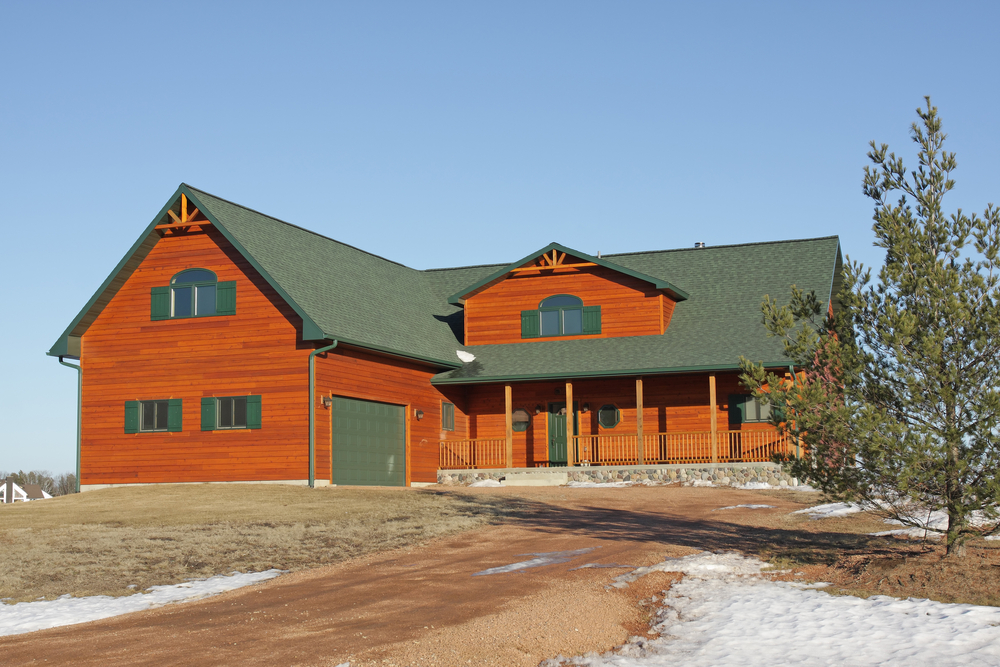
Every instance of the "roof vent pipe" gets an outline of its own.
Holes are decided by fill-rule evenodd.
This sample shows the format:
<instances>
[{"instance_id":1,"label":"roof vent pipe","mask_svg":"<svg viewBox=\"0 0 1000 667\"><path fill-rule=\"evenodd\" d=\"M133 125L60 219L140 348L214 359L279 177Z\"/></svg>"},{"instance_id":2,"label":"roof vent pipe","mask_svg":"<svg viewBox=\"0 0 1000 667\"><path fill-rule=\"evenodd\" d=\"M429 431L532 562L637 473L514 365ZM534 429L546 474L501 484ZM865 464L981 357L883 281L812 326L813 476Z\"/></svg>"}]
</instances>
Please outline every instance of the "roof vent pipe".
<instances>
[{"instance_id":1,"label":"roof vent pipe","mask_svg":"<svg viewBox=\"0 0 1000 667\"><path fill-rule=\"evenodd\" d=\"M696 242L694 245L695 248L705 248L706 246L705 242Z\"/></svg>"}]
</instances>

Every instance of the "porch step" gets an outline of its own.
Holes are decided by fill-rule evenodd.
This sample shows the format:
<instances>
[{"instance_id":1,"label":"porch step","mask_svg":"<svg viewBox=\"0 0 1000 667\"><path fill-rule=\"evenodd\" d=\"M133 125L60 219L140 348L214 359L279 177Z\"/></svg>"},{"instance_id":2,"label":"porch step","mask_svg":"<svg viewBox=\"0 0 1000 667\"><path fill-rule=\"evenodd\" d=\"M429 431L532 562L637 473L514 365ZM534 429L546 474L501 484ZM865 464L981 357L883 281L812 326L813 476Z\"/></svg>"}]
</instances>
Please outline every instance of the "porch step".
<instances>
[{"instance_id":1,"label":"porch step","mask_svg":"<svg viewBox=\"0 0 1000 667\"><path fill-rule=\"evenodd\" d=\"M539 472L507 473L504 480L500 483L504 486L559 486L567 484L569 480L568 473L564 472L553 471L551 472Z\"/></svg>"}]
</instances>

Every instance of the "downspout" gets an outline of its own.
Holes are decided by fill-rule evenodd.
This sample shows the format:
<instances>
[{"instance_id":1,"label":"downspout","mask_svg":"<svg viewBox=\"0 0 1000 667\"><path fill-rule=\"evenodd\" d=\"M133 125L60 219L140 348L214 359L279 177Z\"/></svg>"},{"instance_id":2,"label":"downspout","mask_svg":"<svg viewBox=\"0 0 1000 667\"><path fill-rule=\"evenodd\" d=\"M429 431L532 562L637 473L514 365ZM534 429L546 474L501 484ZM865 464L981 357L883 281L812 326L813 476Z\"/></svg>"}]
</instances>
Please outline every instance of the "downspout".
<instances>
[{"instance_id":1,"label":"downspout","mask_svg":"<svg viewBox=\"0 0 1000 667\"><path fill-rule=\"evenodd\" d=\"M58 356L59 364L75 369L78 373L78 390L77 413L76 453L76 485L75 492L80 493L81 457L82 412L82 370L81 366L70 364L63 361L63 356Z\"/></svg>"},{"instance_id":2,"label":"downspout","mask_svg":"<svg viewBox=\"0 0 1000 667\"><path fill-rule=\"evenodd\" d=\"M337 347L339 341L335 340L332 344L315 350L309 354L309 480L308 484L310 488L315 488L315 355L329 351Z\"/></svg>"}]
</instances>

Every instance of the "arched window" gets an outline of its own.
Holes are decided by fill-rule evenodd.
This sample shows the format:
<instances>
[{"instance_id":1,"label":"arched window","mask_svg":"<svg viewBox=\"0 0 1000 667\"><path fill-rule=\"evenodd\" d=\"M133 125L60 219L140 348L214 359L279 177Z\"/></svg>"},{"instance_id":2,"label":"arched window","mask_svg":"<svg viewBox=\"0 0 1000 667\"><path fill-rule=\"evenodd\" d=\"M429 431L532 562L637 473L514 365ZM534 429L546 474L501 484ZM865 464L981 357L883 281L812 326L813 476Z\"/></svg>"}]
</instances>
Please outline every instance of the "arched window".
<instances>
[{"instance_id":1,"label":"arched window","mask_svg":"<svg viewBox=\"0 0 1000 667\"><path fill-rule=\"evenodd\" d=\"M545 299L539 304L540 336L579 335L583 333L583 303L581 298L570 295L556 295Z\"/></svg>"},{"instance_id":2,"label":"arched window","mask_svg":"<svg viewBox=\"0 0 1000 667\"><path fill-rule=\"evenodd\" d=\"M157 320L222 315L234 315L236 308L236 281L218 282L216 274L209 270L201 268L190 268L176 274L171 278L169 286L151 288L151 320Z\"/></svg>"},{"instance_id":3,"label":"arched window","mask_svg":"<svg viewBox=\"0 0 1000 667\"><path fill-rule=\"evenodd\" d=\"M581 297L565 294L549 296L540 302L537 310L521 311L522 338L530 338L579 335L596 335L601 333L601 306L584 306Z\"/></svg>"},{"instance_id":4,"label":"arched window","mask_svg":"<svg viewBox=\"0 0 1000 667\"><path fill-rule=\"evenodd\" d=\"M212 315L216 315L216 291L217 279L215 273L204 269L188 269L177 274L170 280L171 298L171 317L177 318Z\"/></svg>"}]
</instances>

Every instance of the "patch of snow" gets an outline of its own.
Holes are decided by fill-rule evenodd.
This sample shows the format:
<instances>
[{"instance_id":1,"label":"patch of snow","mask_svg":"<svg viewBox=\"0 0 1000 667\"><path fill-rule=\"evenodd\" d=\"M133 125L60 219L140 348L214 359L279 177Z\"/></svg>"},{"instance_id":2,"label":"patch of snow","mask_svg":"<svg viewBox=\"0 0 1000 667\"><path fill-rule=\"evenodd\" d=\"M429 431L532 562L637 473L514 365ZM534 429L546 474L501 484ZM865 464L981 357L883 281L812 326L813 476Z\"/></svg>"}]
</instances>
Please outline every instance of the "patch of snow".
<instances>
[{"instance_id":1,"label":"patch of snow","mask_svg":"<svg viewBox=\"0 0 1000 667\"><path fill-rule=\"evenodd\" d=\"M984 540L992 541L996 541L1000 540L1000 535L988 535L990 536L985 536Z\"/></svg>"},{"instance_id":2,"label":"patch of snow","mask_svg":"<svg viewBox=\"0 0 1000 667\"><path fill-rule=\"evenodd\" d=\"M697 487L713 487L716 485L710 480L697 480L697 479L692 482L690 482L690 486Z\"/></svg>"},{"instance_id":3,"label":"patch of snow","mask_svg":"<svg viewBox=\"0 0 1000 667\"><path fill-rule=\"evenodd\" d=\"M862 505L851 503L842 503L838 502L819 505L807 508L793 512L792 514L809 514L810 518L815 519L833 518L846 516L864 511L866 510Z\"/></svg>"},{"instance_id":4,"label":"patch of snow","mask_svg":"<svg viewBox=\"0 0 1000 667\"><path fill-rule=\"evenodd\" d=\"M896 536L923 539L940 539L944 533L932 530L927 530L915 527L906 528L869 533L870 536ZM893 520L887 520L888 523Z\"/></svg>"},{"instance_id":5,"label":"patch of snow","mask_svg":"<svg viewBox=\"0 0 1000 667\"><path fill-rule=\"evenodd\" d=\"M876 596L866 599L849 596L831 596L814 589L823 585L771 581L759 576L764 562L734 554L712 554L700 553L629 573L637 576L642 570L684 572L686 577L670 587L652 630L661 636L655 639L636 638L615 652L572 658L570 664L592 667L642 667L683 665L687 667L767 667L790 664L812 667L836 665L901 667L943 665L984 666L1000 664L1000 608Z\"/></svg>"},{"instance_id":6,"label":"patch of snow","mask_svg":"<svg viewBox=\"0 0 1000 667\"><path fill-rule=\"evenodd\" d=\"M570 571L574 571L584 569L596 568L619 569L624 568L635 569L634 565L621 564L615 563L587 563L569 570Z\"/></svg>"},{"instance_id":7,"label":"patch of snow","mask_svg":"<svg viewBox=\"0 0 1000 667\"><path fill-rule=\"evenodd\" d=\"M712 511L719 511L742 508L751 509L755 509L774 508L775 506L764 504L741 504L739 505L729 506L716 509Z\"/></svg>"},{"instance_id":8,"label":"patch of snow","mask_svg":"<svg viewBox=\"0 0 1000 667\"><path fill-rule=\"evenodd\" d=\"M493 568L474 573L470 576L482 576L514 572L532 568L568 562L584 554L594 551L596 547L575 550L520 554L536 556L536 558L507 565Z\"/></svg>"},{"instance_id":9,"label":"patch of snow","mask_svg":"<svg viewBox=\"0 0 1000 667\"><path fill-rule=\"evenodd\" d=\"M283 570L271 569L267 571L214 576L207 579L190 581L181 584L153 586L146 592L123 597L95 596L73 598L67 594L50 601L25 602L12 605L0 604L0 636L18 634L56 627L92 621L161 606L171 603L200 599L277 577Z\"/></svg>"},{"instance_id":10,"label":"patch of snow","mask_svg":"<svg viewBox=\"0 0 1000 667\"><path fill-rule=\"evenodd\" d=\"M590 482L570 481L564 486L574 488L621 488L633 486L635 482L628 481L600 483L596 482Z\"/></svg>"},{"instance_id":11,"label":"patch of snow","mask_svg":"<svg viewBox=\"0 0 1000 667\"><path fill-rule=\"evenodd\" d=\"M476 481L468 486L478 488L489 487L501 487L502 485L499 481L490 479Z\"/></svg>"},{"instance_id":12,"label":"patch of snow","mask_svg":"<svg viewBox=\"0 0 1000 667\"><path fill-rule=\"evenodd\" d=\"M477 358L474 354L461 350L457 350L456 353L459 359L464 363L472 362Z\"/></svg>"},{"instance_id":13,"label":"patch of snow","mask_svg":"<svg viewBox=\"0 0 1000 667\"><path fill-rule=\"evenodd\" d=\"M749 482L743 484L733 485L733 489L734 488L749 490L761 490L777 488L767 483L761 482Z\"/></svg>"}]
</instances>

